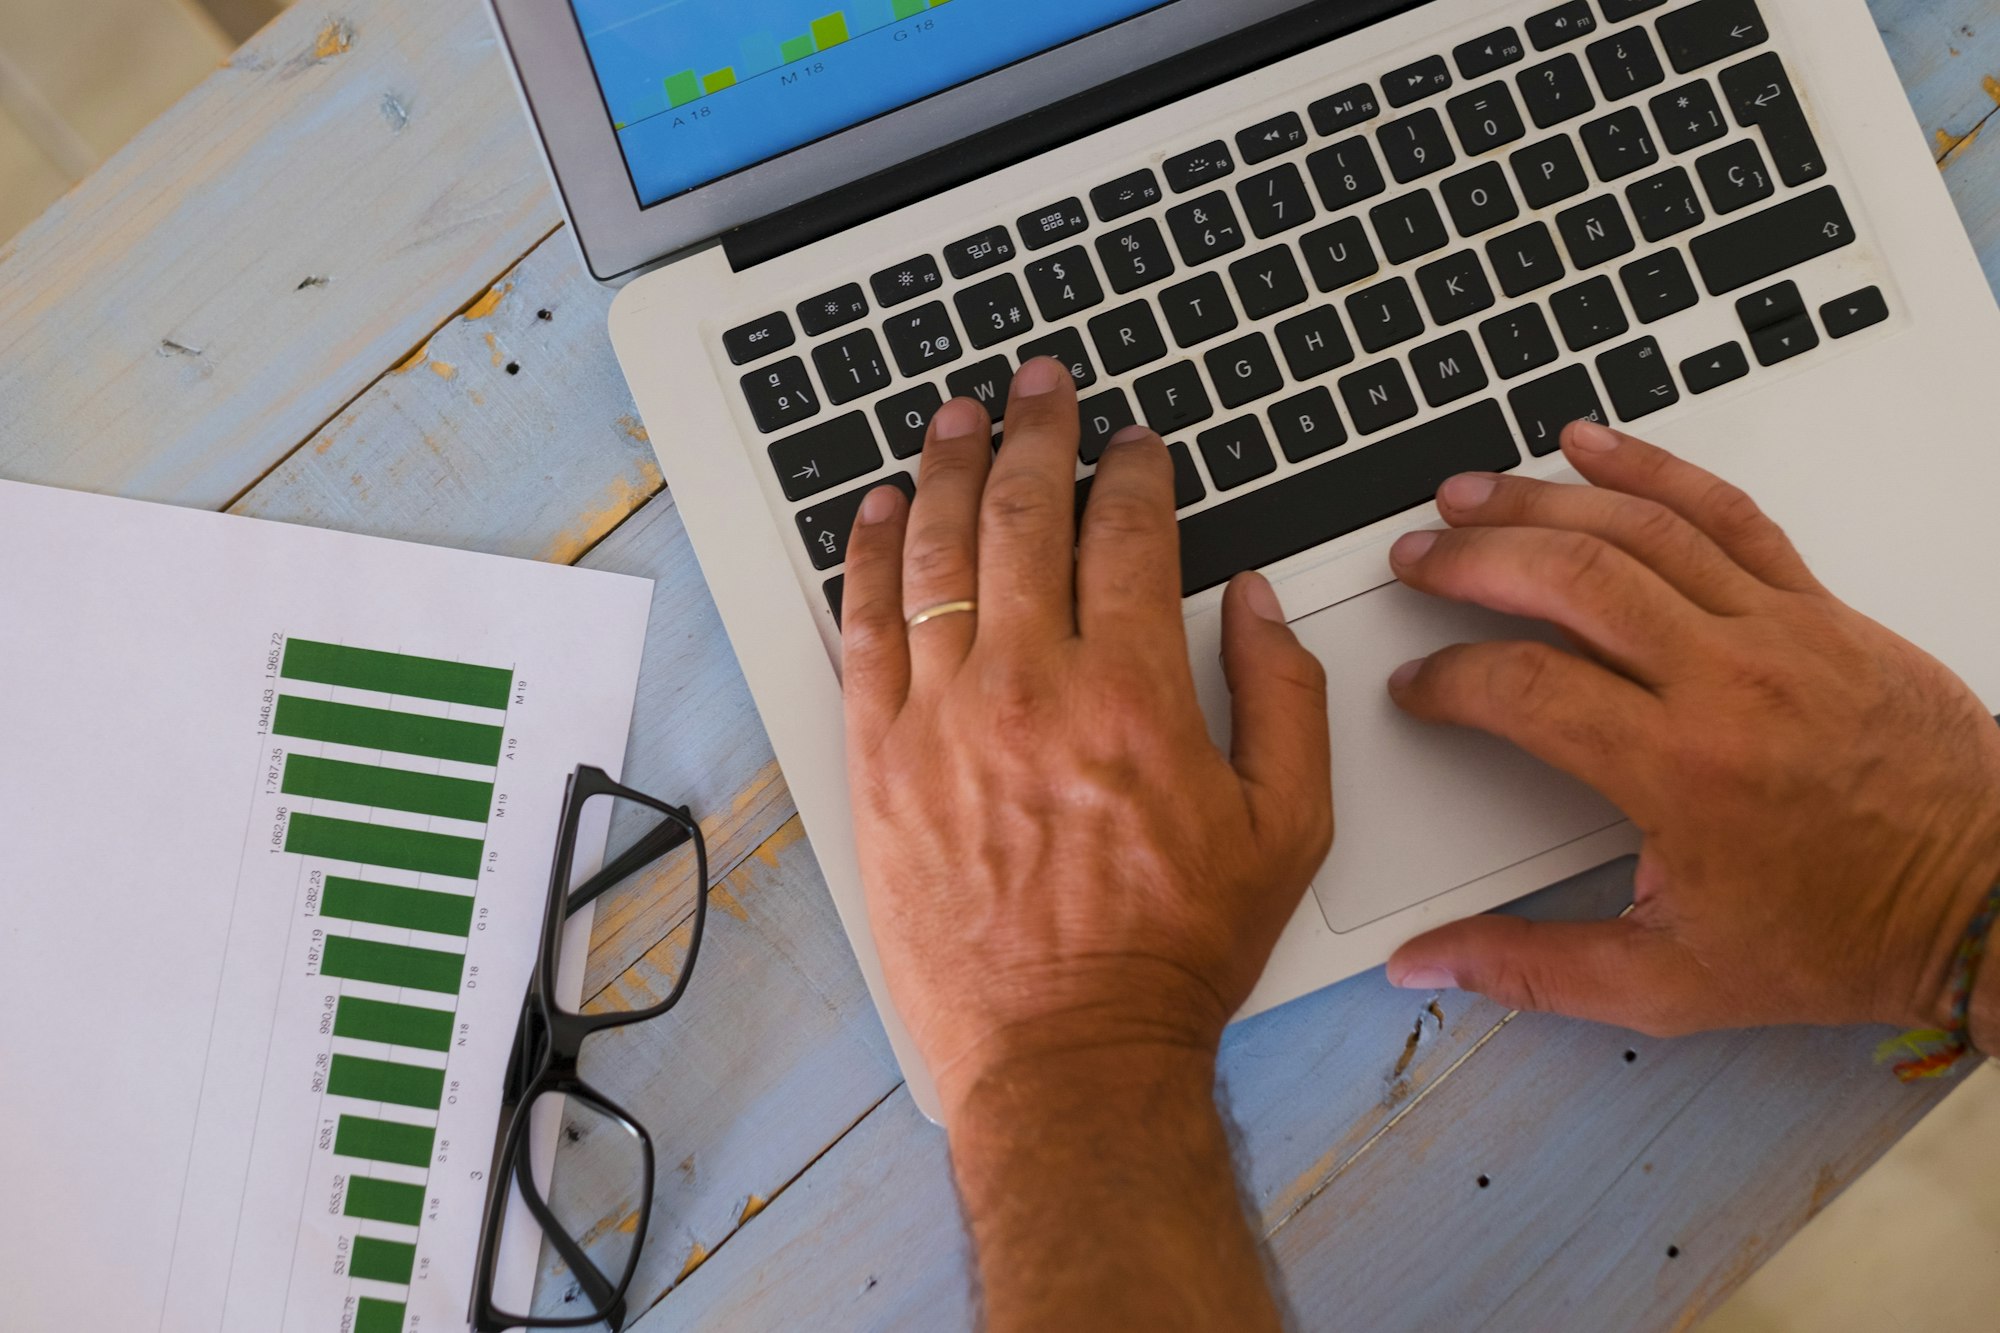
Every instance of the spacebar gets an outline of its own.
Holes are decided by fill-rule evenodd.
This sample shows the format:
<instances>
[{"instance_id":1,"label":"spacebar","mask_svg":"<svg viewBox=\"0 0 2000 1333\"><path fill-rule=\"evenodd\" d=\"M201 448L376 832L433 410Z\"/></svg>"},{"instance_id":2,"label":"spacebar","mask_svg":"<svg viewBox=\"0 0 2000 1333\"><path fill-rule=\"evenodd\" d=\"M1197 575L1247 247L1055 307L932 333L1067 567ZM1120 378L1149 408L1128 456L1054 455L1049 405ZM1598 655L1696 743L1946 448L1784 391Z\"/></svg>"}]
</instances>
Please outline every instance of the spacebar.
<instances>
[{"instance_id":1,"label":"spacebar","mask_svg":"<svg viewBox=\"0 0 2000 1333\"><path fill-rule=\"evenodd\" d=\"M1498 402L1485 400L1246 494L1240 498L1190 516L1180 523L1184 597L1224 583L1242 571L1261 568L1428 502L1447 478L1465 471L1510 471L1521 458Z\"/></svg>"}]
</instances>

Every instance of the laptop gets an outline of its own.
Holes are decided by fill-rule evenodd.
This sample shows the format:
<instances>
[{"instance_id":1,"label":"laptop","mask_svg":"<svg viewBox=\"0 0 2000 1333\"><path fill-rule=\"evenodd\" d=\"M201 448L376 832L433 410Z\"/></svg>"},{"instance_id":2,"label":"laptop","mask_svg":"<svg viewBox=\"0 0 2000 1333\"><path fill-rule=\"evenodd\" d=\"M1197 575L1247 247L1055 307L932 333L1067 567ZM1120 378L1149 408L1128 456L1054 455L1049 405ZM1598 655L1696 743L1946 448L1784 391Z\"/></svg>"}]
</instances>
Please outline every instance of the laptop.
<instances>
[{"instance_id":1,"label":"laptop","mask_svg":"<svg viewBox=\"0 0 2000 1333\"><path fill-rule=\"evenodd\" d=\"M1635 849L1640 835L1602 798L1493 739L1404 719L1383 690L1395 665L1454 641L1548 631L1419 597L1394 583L1385 553L1397 534L1438 522L1431 497L1445 477L1473 468L1569 479L1555 442L1567 421L1590 417L1650 437L1746 487L1778 518L1837 593L1942 656L2000 712L2000 618L1991 614L2000 468L1991 377L1952 368L2000 365L1996 305L1862 0L846 0L490 0L588 270L619 286L609 331L852 942L919 1105L935 1110L930 1084L881 985L855 854L843 757L840 622L844 549L862 495L885 482L912 489L926 421L949 396L974 395L1000 417L1014 368L1041 353L1070 367L1082 398L1081 483L1113 432L1144 420L1168 440L1177 470L1186 620L1194 669L1218 741L1228 725L1218 653L1220 588L1239 570L1262 569L1329 674L1338 835L1245 1014L1371 969L1418 932L1498 906Z\"/></svg>"}]
</instances>

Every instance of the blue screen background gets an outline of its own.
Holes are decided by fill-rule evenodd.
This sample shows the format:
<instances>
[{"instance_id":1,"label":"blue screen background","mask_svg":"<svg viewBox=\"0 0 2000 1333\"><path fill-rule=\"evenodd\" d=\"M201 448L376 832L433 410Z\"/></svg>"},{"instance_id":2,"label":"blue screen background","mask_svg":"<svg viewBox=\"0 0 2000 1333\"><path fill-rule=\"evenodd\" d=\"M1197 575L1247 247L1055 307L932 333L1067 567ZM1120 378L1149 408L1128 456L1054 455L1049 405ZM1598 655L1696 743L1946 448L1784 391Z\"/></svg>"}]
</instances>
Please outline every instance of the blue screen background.
<instances>
[{"instance_id":1,"label":"blue screen background","mask_svg":"<svg viewBox=\"0 0 2000 1333\"><path fill-rule=\"evenodd\" d=\"M949 0L898 19L916 0L839 0L571 0L641 205L648 206L1167 2L1160 0ZM848 37L835 45L825 20L838 13ZM821 49L803 53L817 20Z\"/></svg>"}]
</instances>

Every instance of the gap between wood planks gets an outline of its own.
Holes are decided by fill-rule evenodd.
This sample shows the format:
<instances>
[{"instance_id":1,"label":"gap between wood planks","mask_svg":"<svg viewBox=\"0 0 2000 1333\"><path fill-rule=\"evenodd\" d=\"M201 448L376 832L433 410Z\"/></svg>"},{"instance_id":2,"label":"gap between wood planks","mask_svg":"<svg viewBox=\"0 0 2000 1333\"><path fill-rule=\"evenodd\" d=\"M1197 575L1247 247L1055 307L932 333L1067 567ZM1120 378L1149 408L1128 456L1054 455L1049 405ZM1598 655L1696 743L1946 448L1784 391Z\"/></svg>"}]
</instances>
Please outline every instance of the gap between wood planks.
<instances>
[{"instance_id":1,"label":"gap between wood planks","mask_svg":"<svg viewBox=\"0 0 2000 1333\"><path fill-rule=\"evenodd\" d=\"M1982 89L1996 105L1980 118L1969 131L1961 135L1955 135L1947 129L1939 128L1935 133L1937 147L1935 159L1941 171L1948 169L1977 143L1988 124L1996 115L2000 115L2000 81L1990 74L1982 77Z\"/></svg>"}]
</instances>

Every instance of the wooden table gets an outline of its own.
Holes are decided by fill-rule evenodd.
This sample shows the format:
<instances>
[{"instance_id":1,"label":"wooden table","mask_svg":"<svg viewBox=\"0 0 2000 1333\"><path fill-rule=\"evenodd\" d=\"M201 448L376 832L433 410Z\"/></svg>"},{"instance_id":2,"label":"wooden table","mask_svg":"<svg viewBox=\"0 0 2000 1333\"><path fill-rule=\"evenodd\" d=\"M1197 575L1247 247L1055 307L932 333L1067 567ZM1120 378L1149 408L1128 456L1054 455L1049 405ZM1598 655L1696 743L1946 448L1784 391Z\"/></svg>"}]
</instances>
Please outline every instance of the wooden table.
<instances>
[{"instance_id":1,"label":"wooden table","mask_svg":"<svg viewBox=\"0 0 2000 1333\"><path fill-rule=\"evenodd\" d=\"M476 0L303 0L0 254L0 476L646 575L659 583L627 777L704 812L718 880L699 977L681 1008L595 1055L594 1077L651 1125L662 1150L655 1227L636 1286L637 1329L964 1328L972 1320L968 1262L940 1135L915 1112L900 1079L603 332L608 298L580 269ZM1683 1329L1740 1282L1935 1104L1943 1089L1904 1090L1869 1063L1873 1031L1780 1031L1657 1042L1450 995L1437 1002L1391 990L1376 972L1235 1028L1221 1062L1248 1186L1301 1328ZM1876 15L1990 274L2000 269L2000 152L1979 138L2000 97L2000 0L1874 0ZM684 947L690 899L641 889L601 905L590 979L601 1005L641 1002ZM1617 869L1544 896L1568 911L1624 890ZM597 1161L588 1140L565 1150L559 1184L587 1188ZM566 1280L545 1274L544 1300L561 1300Z\"/></svg>"}]
</instances>

